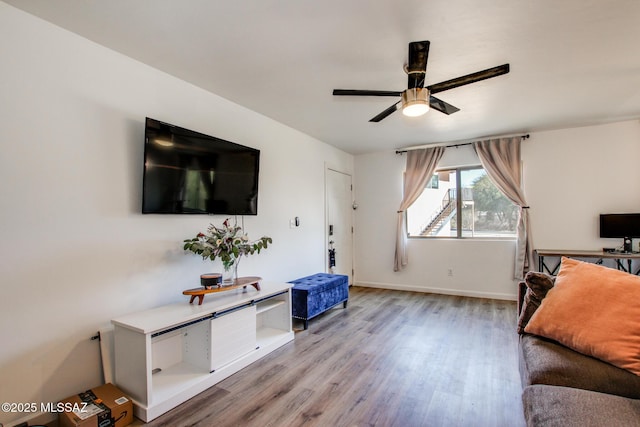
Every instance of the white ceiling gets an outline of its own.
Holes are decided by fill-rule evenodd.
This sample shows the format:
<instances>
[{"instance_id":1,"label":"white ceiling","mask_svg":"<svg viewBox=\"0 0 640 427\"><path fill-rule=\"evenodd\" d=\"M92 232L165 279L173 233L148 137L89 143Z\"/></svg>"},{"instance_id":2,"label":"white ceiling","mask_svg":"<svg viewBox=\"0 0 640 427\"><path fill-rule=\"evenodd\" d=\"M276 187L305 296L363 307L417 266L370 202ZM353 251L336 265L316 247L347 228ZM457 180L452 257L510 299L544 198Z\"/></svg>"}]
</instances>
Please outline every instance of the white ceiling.
<instances>
[{"instance_id":1,"label":"white ceiling","mask_svg":"<svg viewBox=\"0 0 640 427\"><path fill-rule=\"evenodd\" d=\"M426 144L594 124L640 117L640 0L195 0L3 0L15 6L87 38L203 88L353 154ZM395 98L332 97L333 88L404 91L408 81L403 70L409 41L430 40L426 86L505 63L510 63L510 74L439 93L438 97L462 110L449 116L433 110L421 118L405 118L399 111L377 124L367 121L395 102Z\"/></svg>"}]
</instances>

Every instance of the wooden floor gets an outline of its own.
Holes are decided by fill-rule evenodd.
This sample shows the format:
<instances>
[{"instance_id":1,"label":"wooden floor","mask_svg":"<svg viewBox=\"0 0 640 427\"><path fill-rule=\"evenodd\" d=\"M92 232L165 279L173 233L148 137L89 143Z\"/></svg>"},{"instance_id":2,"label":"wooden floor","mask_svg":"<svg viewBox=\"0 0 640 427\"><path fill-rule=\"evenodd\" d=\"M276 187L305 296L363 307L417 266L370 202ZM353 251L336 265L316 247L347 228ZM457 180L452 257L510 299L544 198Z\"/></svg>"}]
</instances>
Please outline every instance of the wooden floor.
<instances>
[{"instance_id":1,"label":"wooden floor","mask_svg":"<svg viewBox=\"0 0 640 427\"><path fill-rule=\"evenodd\" d=\"M514 302L356 287L351 287L348 307L345 311L341 305L310 321L308 330L303 330L301 323L294 322L295 340L269 355L146 425L152 426L349 426L524 426L520 397L521 389L517 365L516 307Z\"/></svg>"}]
</instances>

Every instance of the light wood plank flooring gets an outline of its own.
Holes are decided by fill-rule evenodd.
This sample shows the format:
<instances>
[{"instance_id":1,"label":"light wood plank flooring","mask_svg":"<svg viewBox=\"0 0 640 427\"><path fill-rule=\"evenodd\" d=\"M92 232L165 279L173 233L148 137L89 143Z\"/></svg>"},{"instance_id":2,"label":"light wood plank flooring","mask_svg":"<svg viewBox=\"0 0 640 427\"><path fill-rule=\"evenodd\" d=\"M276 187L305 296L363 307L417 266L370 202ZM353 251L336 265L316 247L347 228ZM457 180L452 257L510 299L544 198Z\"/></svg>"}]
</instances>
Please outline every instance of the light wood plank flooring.
<instances>
[{"instance_id":1,"label":"light wood plank flooring","mask_svg":"<svg viewBox=\"0 0 640 427\"><path fill-rule=\"evenodd\" d=\"M146 425L153 426L403 426L524 426L520 397L521 389L517 365L516 302L355 287L351 287L348 307L345 311L341 305L310 321L308 330L303 330L301 323L294 322L295 340L269 355ZM137 420L134 425L145 425Z\"/></svg>"}]
</instances>

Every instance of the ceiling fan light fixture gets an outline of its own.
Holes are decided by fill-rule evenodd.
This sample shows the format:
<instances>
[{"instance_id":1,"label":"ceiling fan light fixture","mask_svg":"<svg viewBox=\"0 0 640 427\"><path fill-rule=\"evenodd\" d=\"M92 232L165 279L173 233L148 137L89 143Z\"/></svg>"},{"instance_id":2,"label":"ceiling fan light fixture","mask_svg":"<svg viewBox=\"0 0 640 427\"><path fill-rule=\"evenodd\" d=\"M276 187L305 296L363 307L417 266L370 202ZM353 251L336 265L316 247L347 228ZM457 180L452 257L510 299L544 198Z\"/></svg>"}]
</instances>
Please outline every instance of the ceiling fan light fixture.
<instances>
[{"instance_id":1,"label":"ceiling fan light fixture","mask_svg":"<svg viewBox=\"0 0 640 427\"><path fill-rule=\"evenodd\" d=\"M425 114L430 110L429 101L429 96L430 98L429 90L425 88L412 88L405 90L402 94L402 114L409 117L417 117Z\"/></svg>"}]
</instances>

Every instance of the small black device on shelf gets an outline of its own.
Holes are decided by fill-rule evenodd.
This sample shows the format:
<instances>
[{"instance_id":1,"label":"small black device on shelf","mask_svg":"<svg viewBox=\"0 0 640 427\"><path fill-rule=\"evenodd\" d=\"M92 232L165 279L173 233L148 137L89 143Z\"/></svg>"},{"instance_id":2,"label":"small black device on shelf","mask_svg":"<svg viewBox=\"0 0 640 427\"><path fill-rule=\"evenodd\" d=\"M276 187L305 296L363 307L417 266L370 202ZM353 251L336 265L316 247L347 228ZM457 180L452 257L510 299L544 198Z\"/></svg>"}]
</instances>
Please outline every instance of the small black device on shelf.
<instances>
[{"instance_id":1,"label":"small black device on shelf","mask_svg":"<svg viewBox=\"0 0 640 427\"><path fill-rule=\"evenodd\" d=\"M623 238L623 252L628 253L632 253L632 239L635 238L640 237L640 213L626 213L622 214L600 214L600 238Z\"/></svg>"}]
</instances>

